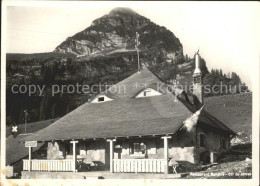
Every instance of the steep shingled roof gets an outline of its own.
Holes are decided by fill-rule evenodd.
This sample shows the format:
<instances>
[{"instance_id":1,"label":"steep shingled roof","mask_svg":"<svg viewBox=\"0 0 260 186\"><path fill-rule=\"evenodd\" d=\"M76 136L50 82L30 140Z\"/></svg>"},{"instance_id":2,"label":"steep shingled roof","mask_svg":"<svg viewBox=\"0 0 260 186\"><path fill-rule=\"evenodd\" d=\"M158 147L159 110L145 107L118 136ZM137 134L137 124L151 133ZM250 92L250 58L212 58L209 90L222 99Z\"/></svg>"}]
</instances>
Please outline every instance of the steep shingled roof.
<instances>
[{"instance_id":1,"label":"steep shingled roof","mask_svg":"<svg viewBox=\"0 0 260 186\"><path fill-rule=\"evenodd\" d=\"M216 128L231 134L233 135L235 134L233 130L218 119L209 113L206 109L204 108L208 106L207 103L204 103L204 107L202 110L200 116L199 114L198 124L201 125L206 125L211 127ZM178 95L179 100L193 113L194 113L198 110L197 106L194 106L190 101L186 93L184 91Z\"/></svg>"},{"instance_id":2,"label":"steep shingled roof","mask_svg":"<svg viewBox=\"0 0 260 186\"><path fill-rule=\"evenodd\" d=\"M113 99L130 98L134 97L135 95L143 89L149 87L154 89L157 90L157 85L159 86L158 91L162 93L166 93L167 87L167 85L161 81L158 77L154 75L151 71L146 68L148 67L143 66L143 69L139 72L137 72L127 78L112 86L106 91L102 93L101 94L109 97Z\"/></svg>"},{"instance_id":3,"label":"steep shingled roof","mask_svg":"<svg viewBox=\"0 0 260 186\"><path fill-rule=\"evenodd\" d=\"M176 102L174 93L162 91L162 95L142 98L134 98L137 92L145 88L143 87L134 87L136 82L140 85L153 86L158 83L162 84L164 83L147 69L145 68L115 85L115 87L124 86L126 91L122 92L113 90L113 92L111 87L107 92L102 93L115 100L99 103L86 103L76 109L63 117L48 127L31 135L21 140L21 141L34 140L41 141L62 140L79 139L102 138L112 138L117 137L140 136L155 135L174 134L182 125L184 120L192 115L195 110L189 107L181 101ZM211 118L205 116L200 119L213 126L226 131L232 133L229 129L222 126ZM164 91L168 87L164 84Z\"/></svg>"},{"instance_id":4,"label":"steep shingled roof","mask_svg":"<svg viewBox=\"0 0 260 186\"><path fill-rule=\"evenodd\" d=\"M67 139L100 138L126 137L131 136L174 133L182 123L185 118L189 117L192 113L180 102L174 102L174 95L170 93L165 95L144 98L118 99L111 101L100 103L86 103L46 128L37 132L25 139L28 140L37 140L42 141Z\"/></svg>"}]
</instances>

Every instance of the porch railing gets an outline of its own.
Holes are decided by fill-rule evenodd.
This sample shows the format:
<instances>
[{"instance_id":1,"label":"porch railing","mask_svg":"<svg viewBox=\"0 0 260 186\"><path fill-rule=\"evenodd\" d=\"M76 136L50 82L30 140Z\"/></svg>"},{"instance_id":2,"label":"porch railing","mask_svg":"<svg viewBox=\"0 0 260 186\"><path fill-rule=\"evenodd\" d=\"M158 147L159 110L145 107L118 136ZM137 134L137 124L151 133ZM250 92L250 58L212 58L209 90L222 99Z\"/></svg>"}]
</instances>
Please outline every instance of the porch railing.
<instances>
[{"instance_id":1,"label":"porch railing","mask_svg":"<svg viewBox=\"0 0 260 186\"><path fill-rule=\"evenodd\" d=\"M45 172L52 171L57 171L66 172L73 171L72 166L73 161L69 159L65 159L61 160L31 160L31 171L47 171ZM27 159L23 160L23 170L29 170L29 160L25 160Z\"/></svg>"},{"instance_id":2,"label":"porch railing","mask_svg":"<svg viewBox=\"0 0 260 186\"><path fill-rule=\"evenodd\" d=\"M163 173L164 171L164 159L114 159L113 162L113 171L116 172L133 172L137 173L139 172L158 173Z\"/></svg>"}]
</instances>

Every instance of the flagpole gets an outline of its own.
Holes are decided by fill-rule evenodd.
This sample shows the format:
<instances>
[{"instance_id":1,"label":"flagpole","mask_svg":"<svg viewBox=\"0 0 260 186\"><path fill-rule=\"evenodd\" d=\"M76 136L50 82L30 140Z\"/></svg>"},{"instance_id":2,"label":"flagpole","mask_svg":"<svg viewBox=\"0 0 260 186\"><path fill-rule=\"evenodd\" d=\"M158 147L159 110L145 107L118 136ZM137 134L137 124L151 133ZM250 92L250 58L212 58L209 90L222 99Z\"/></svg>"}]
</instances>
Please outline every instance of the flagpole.
<instances>
[{"instance_id":1,"label":"flagpole","mask_svg":"<svg viewBox=\"0 0 260 186\"><path fill-rule=\"evenodd\" d=\"M139 35L137 31L136 34L136 45L135 46L137 51L138 65L138 73L140 71L140 67L139 54L138 46L139 44Z\"/></svg>"},{"instance_id":2,"label":"flagpole","mask_svg":"<svg viewBox=\"0 0 260 186\"><path fill-rule=\"evenodd\" d=\"M25 115L25 133L26 135L26 130L27 118L28 114L27 110L24 111Z\"/></svg>"},{"instance_id":3,"label":"flagpole","mask_svg":"<svg viewBox=\"0 0 260 186\"><path fill-rule=\"evenodd\" d=\"M139 56L139 51L137 47L137 51L138 63L138 71L140 71L140 67Z\"/></svg>"}]
</instances>

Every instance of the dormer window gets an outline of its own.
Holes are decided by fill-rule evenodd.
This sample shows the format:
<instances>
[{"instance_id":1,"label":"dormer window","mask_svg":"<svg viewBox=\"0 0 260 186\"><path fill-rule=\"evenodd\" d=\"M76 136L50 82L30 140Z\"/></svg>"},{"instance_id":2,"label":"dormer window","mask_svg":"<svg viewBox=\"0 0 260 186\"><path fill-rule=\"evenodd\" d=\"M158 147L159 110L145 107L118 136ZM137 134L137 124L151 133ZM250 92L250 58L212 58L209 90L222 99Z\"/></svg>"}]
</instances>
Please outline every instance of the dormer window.
<instances>
[{"instance_id":1,"label":"dormer window","mask_svg":"<svg viewBox=\"0 0 260 186\"><path fill-rule=\"evenodd\" d=\"M104 101L104 97L99 97L98 100L98 102L103 102Z\"/></svg>"},{"instance_id":2,"label":"dormer window","mask_svg":"<svg viewBox=\"0 0 260 186\"><path fill-rule=\"evenodd\" d=\"M149 96L151 95L151 91L147 90L149 91L144 91L144 97Z\"/></svg>"},{"instance_id":3,"label":"dormer window","mask_svg":"<svg viewBox=\"0 0 260 186\"><path fill-rule=\"evenodd\" d=\"M96 97L92 102L93 103L100 103L108 101L112 101L113 99L110 98L105 95L100 95Z\"/></svg>"},{"instance_id":4,"label":"dormer window","mask_svg":"<svg viewBox=\"0 0 260 186\"><path fill-rule=\"evenodd\" d=\"M155 89L149 88L147 88L145 89L139 93L136 97L136 98L145 97L149 97L154 96L161 95L161 93L157 91L153 90Z\"/></svg>"}]
</instances>

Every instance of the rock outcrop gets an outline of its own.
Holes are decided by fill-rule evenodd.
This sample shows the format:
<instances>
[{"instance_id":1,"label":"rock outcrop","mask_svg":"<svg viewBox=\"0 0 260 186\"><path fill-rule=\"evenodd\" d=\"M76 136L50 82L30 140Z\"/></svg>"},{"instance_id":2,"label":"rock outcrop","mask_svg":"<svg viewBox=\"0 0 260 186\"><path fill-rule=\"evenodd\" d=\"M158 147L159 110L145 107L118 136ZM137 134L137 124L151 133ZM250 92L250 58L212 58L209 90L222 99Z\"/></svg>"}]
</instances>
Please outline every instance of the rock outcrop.
<instances>
[{"instance_id":1,"label":"rock outcrop","mask_svg":"<svg viewBox=\"0 0 260 186\"><path fill-rule=\"evenodd\" d=\"M170 61L183 56L183 50L182 45L177 37L170 31L165 28L155 24L148 19L127 8L115 8L108 14L93 21L89 27L73 36L68 38L58 46L56 47L55 52L62 53L72 53L81 57L83 56L88 57L92 55L102 54L108 51L111 52L118 49L131 50L135 49L135 44L136 32L138 32L140 36L140 50L145 52L151 59L155 57L161 56L161 58Z\"/></svg>"}]
</instances>

